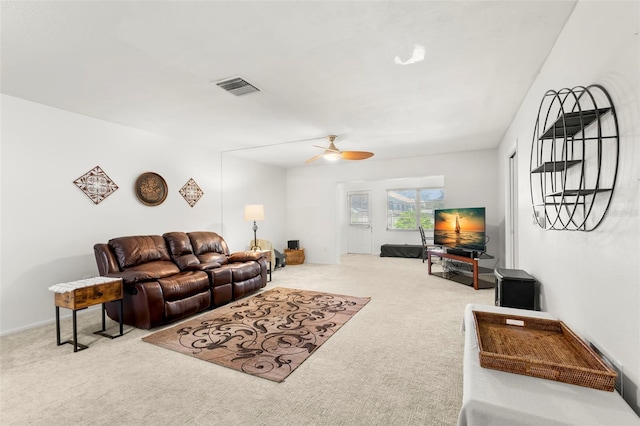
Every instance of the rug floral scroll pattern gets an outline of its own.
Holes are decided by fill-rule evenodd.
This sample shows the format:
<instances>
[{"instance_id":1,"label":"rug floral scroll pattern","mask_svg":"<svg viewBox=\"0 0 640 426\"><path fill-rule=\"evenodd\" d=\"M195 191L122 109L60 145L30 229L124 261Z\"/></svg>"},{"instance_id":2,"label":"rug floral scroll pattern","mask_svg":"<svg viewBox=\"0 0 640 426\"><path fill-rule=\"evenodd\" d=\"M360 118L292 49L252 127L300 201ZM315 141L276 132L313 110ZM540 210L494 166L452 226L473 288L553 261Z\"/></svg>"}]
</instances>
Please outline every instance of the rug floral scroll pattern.
<instances>
[{"instance_id":1,"label":"rug floral scroll pattern","mask_svg":"<svg viewBox=\"0 0 640 426\"><path fill-rule=\"evenodd\" d=\"M284 288L275 288L239 302L217 309L198 318L145 337L145 341L243 372L281 382L371 299L364 298Z\"/></svg>"}]
</instances>

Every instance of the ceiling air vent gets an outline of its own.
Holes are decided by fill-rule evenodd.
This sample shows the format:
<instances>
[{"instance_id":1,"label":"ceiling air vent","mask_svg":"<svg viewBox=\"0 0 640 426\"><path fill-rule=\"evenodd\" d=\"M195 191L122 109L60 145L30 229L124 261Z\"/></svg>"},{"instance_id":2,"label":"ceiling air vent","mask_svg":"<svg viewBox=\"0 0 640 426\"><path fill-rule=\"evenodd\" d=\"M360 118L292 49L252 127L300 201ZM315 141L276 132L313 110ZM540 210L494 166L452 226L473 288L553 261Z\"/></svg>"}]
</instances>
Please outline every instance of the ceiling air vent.
<instances>
[{"instance_id":1,"label":"ceiling air vent","mask_svg":"<svg viewBox=\"0 0 640 426\"><path fill-rule=\"evenodd\" d=\"M216 84L223 89L231 93L236 96L239 96L259 91L259 89L246 81L242 78L238 77L218 82Z\"/></svg>"}]
</instances>

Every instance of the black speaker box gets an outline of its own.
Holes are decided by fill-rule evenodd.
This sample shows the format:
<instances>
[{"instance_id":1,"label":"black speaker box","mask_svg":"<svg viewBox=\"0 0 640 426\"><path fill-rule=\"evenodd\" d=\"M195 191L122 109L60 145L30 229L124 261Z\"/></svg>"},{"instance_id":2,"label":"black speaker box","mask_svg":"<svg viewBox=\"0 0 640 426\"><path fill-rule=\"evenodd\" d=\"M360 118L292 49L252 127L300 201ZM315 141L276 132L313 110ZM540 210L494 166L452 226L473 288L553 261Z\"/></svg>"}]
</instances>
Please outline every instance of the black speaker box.
<instances>
[{"instance_id":1,"label":"black speaker box","mask_svg":"<svg viewBox=\"0 0 640 426\"><path fill-rule=\"evenodd\" d=\"M536 279L524 271L520 270L497 268L494 272L496 277L495 294L495 302L496 306L533 310L537 310Z\"/></svg>"},{"instance_id":2,"label":"black speaker box","mask_svg":"<svg viewBox=\"0 0 640 426\"><path fill-rule=\"evenodd\" d=\"M288 243L288 249L293 250L298 250L299 248L299 240L289 240Z\"/></svg>"}]
</instances>

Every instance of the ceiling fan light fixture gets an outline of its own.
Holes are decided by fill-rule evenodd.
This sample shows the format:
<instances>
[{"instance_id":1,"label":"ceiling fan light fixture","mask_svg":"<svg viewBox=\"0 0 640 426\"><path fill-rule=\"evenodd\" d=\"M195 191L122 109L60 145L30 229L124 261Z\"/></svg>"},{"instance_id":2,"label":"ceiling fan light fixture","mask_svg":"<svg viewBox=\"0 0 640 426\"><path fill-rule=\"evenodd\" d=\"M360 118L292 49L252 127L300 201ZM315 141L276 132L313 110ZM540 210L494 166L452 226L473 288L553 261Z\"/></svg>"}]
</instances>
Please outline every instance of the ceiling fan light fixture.
<instances>
[{"instance_id":1,"label":"ceiling fan light fixture","mask_svg":"<svg viewBox=\"0 0 640 426\"><path fill-rule=\"evenodd\" d=\"M328 161L334 162L340 160L363 160L371 157L375 154L371 152L361 151L342 151L337 148L334 143L336 136L331 134L327 137L329 140L329 146L325 147L316 145L314 147L323 149L325 151L305 161L306 165L321 158L325 158Z\"/></svg>"},{"instance_id":2,"label":"ceiling fan light fixture","mask_svg":"<svg viewBox=\"0 0 640 426\"><path fill-rule=\"evenodd\" d=\"M334 152L329 152L325 154L324 153L324 158L329 161L336 161L340 159L341 157L342 156L338 153Z\"/></svg>"}]
</instances>

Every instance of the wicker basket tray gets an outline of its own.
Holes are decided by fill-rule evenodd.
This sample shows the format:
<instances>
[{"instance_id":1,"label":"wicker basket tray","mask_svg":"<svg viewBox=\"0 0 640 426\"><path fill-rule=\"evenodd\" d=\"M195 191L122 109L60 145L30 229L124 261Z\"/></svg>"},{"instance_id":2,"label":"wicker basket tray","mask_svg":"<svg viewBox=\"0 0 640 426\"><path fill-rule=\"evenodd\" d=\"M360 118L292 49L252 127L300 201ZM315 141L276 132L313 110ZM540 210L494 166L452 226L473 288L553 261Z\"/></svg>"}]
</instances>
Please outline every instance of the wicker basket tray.
<instances>
[{"instance_id":1,"label":"wicker basket tray","mask_svg":"<svg viewBox=\"0 0 640 426\"><path fill-rule=\"evenodd\" d=\"M601 360L595 352L591 349L561 321L475 311L473 311L478 341L480 365L484 367L519 374L559 381L606 391L613 391L617 374Z\"/></svg>"}]
</instances>

